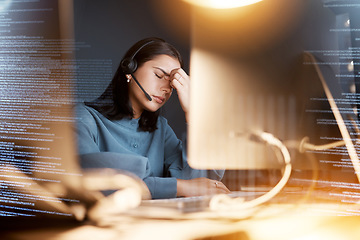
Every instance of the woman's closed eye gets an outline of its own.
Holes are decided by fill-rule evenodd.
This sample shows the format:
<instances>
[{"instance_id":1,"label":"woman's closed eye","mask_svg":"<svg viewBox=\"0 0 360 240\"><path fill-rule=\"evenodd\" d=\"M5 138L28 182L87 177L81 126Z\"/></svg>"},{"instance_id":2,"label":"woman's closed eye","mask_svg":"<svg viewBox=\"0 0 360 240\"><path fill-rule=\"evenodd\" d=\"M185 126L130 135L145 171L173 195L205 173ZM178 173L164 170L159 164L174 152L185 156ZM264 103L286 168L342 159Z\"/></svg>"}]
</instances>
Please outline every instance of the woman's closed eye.
<instances>
[{"instance_id":1,"label":"woman's closed eye","mask_svg":"<svg viewBox=\"0 0 360 240\"><path fill-rule=\"evenodd\" d=\"M155 73L155 76L160 79L167 80L168 81L170 77L164 74L161 74Z\"/></svg>"},{"instance_id":2,"label":"woman's closed eye","mask_svg":"<svg viewBox=\"0 0 360 240\"><path fill-rule=\"evenodd\" d=\"M155 72L156 77L159 77L157 78L162 79L163 77L163 76L156 73Z\"/></svg>"}]
</instances>

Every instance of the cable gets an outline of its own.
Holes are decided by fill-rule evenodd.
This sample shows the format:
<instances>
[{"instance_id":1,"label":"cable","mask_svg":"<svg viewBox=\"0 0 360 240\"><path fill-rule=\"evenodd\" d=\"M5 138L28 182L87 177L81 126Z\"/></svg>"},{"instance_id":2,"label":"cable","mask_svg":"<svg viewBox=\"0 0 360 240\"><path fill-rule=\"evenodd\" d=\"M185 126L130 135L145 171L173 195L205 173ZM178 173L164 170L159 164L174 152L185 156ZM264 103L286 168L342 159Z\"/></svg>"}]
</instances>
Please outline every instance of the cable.
<instances>
[{"instance_id":1,"label":"cable","mask_svg":"<svg viewBox=\"0 0 360 240\"><path fill-rule=\"evenodd\" d=\"M279 149L283 158L284 166L283 176L280 180L272 189L261 196L252 200L246 202L243 198L232 198L225 194L215 195L211 200L209 205L210 209L214 211L235 210L244 210L254 208L270 200L280 192L284 187L288 181L290 177L292 169L291 160L290 154L287 147L278 139L271 134L264 132L254 133L250 134L250 139L264 142ZM300 152L304 152L307 150L324 150L346 145L344 140L333 142L328 144L320 145L309 144L309 137L304 137L298 146Z\"/></svg>"},{"instance_id":2,"label":"cable","mask_svg":"<svg viewBox=\"0 0 360 240\"><path fill-rule=\"evenodd\" d=\"M241 210L253 208L270 200L275 196L281 191L288 181L290 177L292 168L291 163L291 159L290 154L287 148L279 139L275 138L272 134L264 132L258 133L252 133L251 138L256 140L260 140L270 145L275 147L280 150L285 166L283 175L279 182L268 192L261 196L252 200L245 202L244 198L232 198L224 194L215 195L211 200L209 205L210 209L214 211L222 210Z\"/></svg>"},{"instance_id":3,"label":"cable","mask_svg":"<svg viewBox=\"0 0 360 240\"><path fill-rule=\"evenodd\" d=\"M343 146L345 145L345 141L344 140L336 141L331 143L320 145L316 145L309 143L309 139L308 137L304 137L300 143L299 150L302 154L304 152L307 150L313 150L318 151L325 150L337 147Z\"/></svg>"}]
</instances>

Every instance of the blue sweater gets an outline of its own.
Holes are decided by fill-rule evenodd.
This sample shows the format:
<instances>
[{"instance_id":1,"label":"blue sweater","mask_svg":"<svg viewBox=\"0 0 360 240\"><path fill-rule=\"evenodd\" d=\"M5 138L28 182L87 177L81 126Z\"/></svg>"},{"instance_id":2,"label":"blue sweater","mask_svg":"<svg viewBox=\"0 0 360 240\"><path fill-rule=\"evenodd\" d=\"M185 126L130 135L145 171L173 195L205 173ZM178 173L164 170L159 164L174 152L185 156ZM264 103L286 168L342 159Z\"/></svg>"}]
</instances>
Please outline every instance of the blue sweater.
<instances>
[{"instance_id":1,"label":"blue sweater","mask_svg":"<svg viewBox=\"0 0 360 240\"><path fill-rule=\"evenodd\" d=\"M128 118L120 120L110 120L94 109L83 104L77 106L77 123L78 145L82 168L100 168L104 167L125 170L134 173L144 181L148 187L153 198L172 198L177 196L177 179L189 179L201 177L207 177L218 180L222 179L223 171L215 171L197 170L190 168L187 162L186 149L168 124L165 118L159 117L157 123L157 130L151 133L142 131L138 129L138 119L134 119Z\"/></svg>"}]
</instances>

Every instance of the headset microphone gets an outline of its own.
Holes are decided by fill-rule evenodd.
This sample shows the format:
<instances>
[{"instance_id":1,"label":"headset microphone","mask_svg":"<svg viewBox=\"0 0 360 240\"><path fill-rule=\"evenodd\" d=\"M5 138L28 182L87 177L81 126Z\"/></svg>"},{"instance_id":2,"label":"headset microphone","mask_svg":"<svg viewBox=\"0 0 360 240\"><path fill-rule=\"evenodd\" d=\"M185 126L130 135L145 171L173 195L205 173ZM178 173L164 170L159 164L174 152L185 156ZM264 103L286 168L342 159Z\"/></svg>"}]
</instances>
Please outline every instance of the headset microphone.
<instances>
[{"instance_id":1,"label":"headset microphone","mask_svg":"<svg viewBox=\"0 0 360 240\"><path fill-rule=\"evenodd\" d=\"M145 43L137 49L131 57L125 58L121 61L120 65L124 74L130 74L133 78L137 84L144 93L146 97L149 101L152 101L152 99L150 96L144 89L140 84L133 74L137 69L138 66L136 60L134 59L137 53L143 48L149 44L154 42L154 40L152 40L150 41Z\"/></svg>"},{"instance_id":2,"label":"headset microphone","mask_svg":"<svg viewBox=\"0 0 360 240\"><path fill-rule=\"evenodd\" d=\"M135 77L134 75L131 75L137 84L144 93L146 97L149 101L152 101L152 98L150 96L143 88Z\"/></svg>"}]
</instances>

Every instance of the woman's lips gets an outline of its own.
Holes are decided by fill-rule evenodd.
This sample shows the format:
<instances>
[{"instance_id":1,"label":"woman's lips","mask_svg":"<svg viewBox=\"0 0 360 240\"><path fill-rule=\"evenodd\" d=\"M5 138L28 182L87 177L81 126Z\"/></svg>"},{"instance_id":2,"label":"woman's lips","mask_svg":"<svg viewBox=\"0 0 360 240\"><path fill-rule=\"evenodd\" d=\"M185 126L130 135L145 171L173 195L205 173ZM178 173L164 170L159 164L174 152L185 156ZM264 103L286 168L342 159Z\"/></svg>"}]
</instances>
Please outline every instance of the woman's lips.
<instances>
[{"instance_id":1,"label":"woman's lips","mask_svg":"<svg viewBox=\"0 0 360 240\"><path fill-rule=\"evenodd\" d=\"M162 104L164 102L165 98L163 97L157 96L153 96L153 98L157 103Z\"/></svg>"}]
</instances>

